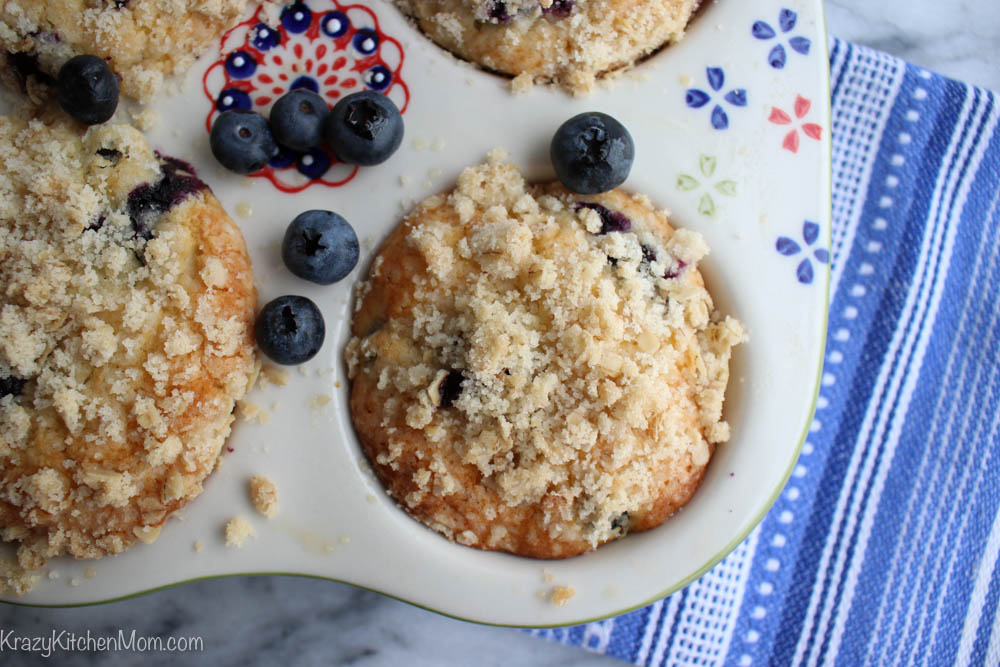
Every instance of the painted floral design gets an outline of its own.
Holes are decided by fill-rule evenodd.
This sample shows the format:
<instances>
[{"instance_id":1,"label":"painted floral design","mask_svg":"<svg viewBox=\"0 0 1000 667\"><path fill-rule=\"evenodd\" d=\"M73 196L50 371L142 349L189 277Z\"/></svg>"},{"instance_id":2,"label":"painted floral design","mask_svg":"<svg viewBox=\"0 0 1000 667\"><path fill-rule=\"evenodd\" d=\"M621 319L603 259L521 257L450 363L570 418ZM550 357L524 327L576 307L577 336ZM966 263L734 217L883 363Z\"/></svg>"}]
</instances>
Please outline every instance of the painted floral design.
<instances>
[{"instance_id":1,"label":"painted floral design","mask_svg":"<svg viewBox=\"0 0 1000 667\"><path fill-rule=\"evenodd\" d=\"M722 93L725 82L724 70L719 67L710 67L705 70L711 92L693 88L686 91L685 100L688 107L695 109L699 109L708 105L714 100L713 93L720 95L722 99L713 105L710 116L711 126L717 130L724 130L728 128L730 123L729 116L725 109L724 103L736 107L747 107L747 93L745 89L732 89L727 92Z\"/></svg>"},{"instance_id":2,"label":"painted floral design","mask_svg":"<svg viewBox=\"0 0 1000 667\"><path fill-rule=\"evenodd\" d=\"M700 155L698 168L704 183L699 179L687 174L680 174L677 179L677 188L682 191L691 192L695 194L702 193L698 202L698 213L707 216L713 216L716 211L716 205L712 195L712 191L728 197L736 197L738 190L738 185L736 181L726 179L720 180L713 180L717 165L717 161L714 156Z\"/></svg>"},{"instance_id":3,"label":"painted floral design","mask_svg":"<svg viewBox=\"0 0 1000 667\"><path fill-rule=\"evenodd\" d=\"M784 111L773 106L769 118L770 122L779 125L793 125L792 129L785 135L782 144L783 148L793 153L797 153L800 146L799 129L806 136L814 140L820 140L822 136L822 127L814 123L797 123L807 116L811 108L811 101L799 95L795 101L793 110L794 118Z\"/></svg>"},{"instance_id":4,"label":"painted floral design","mask_svg":"<svg viewBox=\"0 0 1000 667\"><path fill-rule=\"evenodd\" d=\"M758 20L752 25L751 32L754 37L763 41L767 41L778 38L778 42L768 53L767 60L771 67L778 69L783 69L787 62L788 54L785 48L784 40L770 24L762 20ZM789 33L795 28L798 18L797 13L787 8L780 10L778 18L778 25L783 35ZM811 48L811 40L801 36L791 36L787 43L792 50L807 56Z\"/></svg>"},{"instance_id":5,"label":"painted floral design","mask_svg":"<svg viewBox=\"0 0 1000 667\"><path fill-rule=\"evenodd\" d=\"M316 92L332 106L343 96L366 88L388 95L404 113L409 103L409 90L401 75L404 53L399 42L381 30L375 13L364 5L341 5L337 0L311 0L285 6L276 25L267 24L262 9L224 35L220 47L221 57L210 66L203 79L203 89L212 106L205 120L208 132L216 115L230 109L251 109L267 115L273 102L291 89L306 88ZM303 153L284 148L265 168L250 176L267 178L278 188L287 192L297 192L317 183L329 186L343 185L356 175L357 167L342 163L324 146Z\"/></svg>"},{"instance_id":6,"label":"painted floral design","mask_svg":"<svg viewBox=\"0 0 1000 667\"><path fill-rule=\"evenodd\" d=\"M796 268L796 277L801 284L811 284L815 276L813 265L813 260L821 264L827 264L829 260L829 253L824 247L813 247L819 238L820 228L817 223L807 220L803 223L802 236L804 245L788 237L779 237L776 242L776 249L782 256L793 257L804 254L804 258L799 262Z\"/></svg>"}]
</instances>

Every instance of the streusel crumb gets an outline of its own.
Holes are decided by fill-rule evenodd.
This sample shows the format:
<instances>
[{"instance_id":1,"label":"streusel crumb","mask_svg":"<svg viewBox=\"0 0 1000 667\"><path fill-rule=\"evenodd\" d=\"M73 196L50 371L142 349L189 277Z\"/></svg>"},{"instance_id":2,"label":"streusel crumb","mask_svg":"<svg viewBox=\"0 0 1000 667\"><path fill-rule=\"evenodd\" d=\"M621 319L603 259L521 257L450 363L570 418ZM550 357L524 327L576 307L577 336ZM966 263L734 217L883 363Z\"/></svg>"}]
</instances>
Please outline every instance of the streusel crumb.
<instances>
[{"instance_id":1,"label":"streusel crumb","mask_svg":"<svg viewBox=\"0 0 1000 667\"><path fill-rule=\"evenodd\" d=\"M554 605L562 607L566 605L575 595L575 589L571 586L555 586L550 595L550 600Z\"/></svg>"},{"instance_id":2,"label":"streusel crumb","mask_svg":"<svg viewBox=\"0 0 1000 667\"><path fill-rule=\"evenodd\" d=\"M254 475L249 482L250 496L253 504L258 513L270 518L276 515L278 508L278 494L276 485L265 476Z\"/></svg>"},{"instance_id":3,"label":"streusel crumb","mask_svg":"<svg viewBox=\"0 0 1000 667\"><path fill-rule=\"evenodd\" d=\"M243 517L235 517L228 522L225 527L225 534L226 546L232 548L242 548L248 538L256 537L256 533L252 525Z\"/></svg>"}]
</instances>

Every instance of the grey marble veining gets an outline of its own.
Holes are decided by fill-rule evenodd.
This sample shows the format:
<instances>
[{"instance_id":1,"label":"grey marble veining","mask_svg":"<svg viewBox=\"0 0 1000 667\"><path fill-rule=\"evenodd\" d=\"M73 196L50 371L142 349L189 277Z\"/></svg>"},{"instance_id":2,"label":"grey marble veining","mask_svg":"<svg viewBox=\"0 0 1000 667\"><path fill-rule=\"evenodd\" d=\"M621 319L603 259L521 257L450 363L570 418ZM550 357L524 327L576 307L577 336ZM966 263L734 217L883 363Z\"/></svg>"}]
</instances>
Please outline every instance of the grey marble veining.
<instances>
[{"instance_id":1,"label":"grey marble veining","mask_svg":"<svg viewBox=\"0 0 1000 667\"><path fill-rule=\"evenodd\" d=\"M929 0L825 0L829 31L831 35L887 52L932 70L965 82L1000 91L1000 3L996 0L951 0L944 2Z\"/></svg>"},{"instance_id":2,"label":"grey marble veining","mask_svg":"<svg viewBox=\"0 0 1000 667\"><path fill-rule=\"evenodd\" d=\"M289 577L247 577L193 583L122 602L82 609L37 609L0 605L0 629L24 636L39 636L64 630L81 634L107 635L135 631L138 636L200 636L204 642L204 652L183 654L121 654L59 653L57 664L66 666L100 664L112 665L201 663L216 665L412 665L416 666L481 665L595 666L617 664L614 660L536 639L516 630L478 626L449 619L379 595L340 584ZM996 0L968 0L945 2L936 0L826 0L830 34L877 48L962 80L1000 91L1000 3ZM0 660L5 665L36 664L39 656L4 652Z\"/></svg>"},{"instance_id":3,"label":"grey marble veining","mask_svg":"<svg viewBox=\"0 0 1000 667\"><path fill-rule=\"evenodd\" d=\"M594 667L619 664L611 659L540 640L513 629L479 626L443 617L377 594L336 583L293 577L245 577L196 582L125 601L88 608L46 609L0 606L0 629L31 637L65 630L82 636L89 630L93 636L116 636L119 630L139 636L202 637L205 650L192 653L57 653L59 667L93 665L154 665L201 664L217 666L274 665L340 665L437 667L447 665L487 667L525 665ZM0 663L8 666L40 663L39 655L0 653Z\"/></svg>"}]
</instances>

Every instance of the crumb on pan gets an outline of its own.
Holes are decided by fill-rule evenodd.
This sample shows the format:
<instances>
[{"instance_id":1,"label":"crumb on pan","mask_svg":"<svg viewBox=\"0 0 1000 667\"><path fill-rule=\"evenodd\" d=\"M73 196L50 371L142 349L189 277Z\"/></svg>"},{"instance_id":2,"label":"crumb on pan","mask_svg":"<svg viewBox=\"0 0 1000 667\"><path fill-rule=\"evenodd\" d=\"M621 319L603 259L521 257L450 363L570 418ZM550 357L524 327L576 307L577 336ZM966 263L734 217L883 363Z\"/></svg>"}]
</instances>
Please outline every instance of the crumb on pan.
<instances>
[{"instance_id":1,"label":"crumb on pan","mask_svg":"<svg viewBox=\"0 0 1000 667\"><path fill-rule=\"evenodd\" d=\"M251 500L257 512L269 518L275 517L278 509L278 494L276 485L267 477L260 475L255 475L250 480L249 484Z\"/></svg>"},{"instance_id":2,"label":"crumb on pan","mask_svg":"<svg viewBox=\"0 0 1000 667\"><path fill-rule=\"evenodd\" d=\"M40 580L41 576L22 567L16 560L0 557L0 595L9 592L18 597L22 596L32 590Z\"/></svg>"},{"instance_id":3,"label":"crumb on pan","mask_svg":"<svg viewBox=\"0 0 1000 667\"><path fill-rule=\"evenodd\" d=\"M550 599L553 604L561 607L566 605L575 595L575 589L571 586L555 586L550 595Z\"/></svg>"},{"instance_id":4,"label":"crumb on pan","mask_svg":"<svg viewBox=\"0 0 1000 667\"><path fill-rule=\"evenodd\" d=\"M232 548L242 548L248 538L256 537L256 533L253 527L244 517L239 516L230 520L225 527L225 534L226 546Z\"/></svg>"}]
</instances>

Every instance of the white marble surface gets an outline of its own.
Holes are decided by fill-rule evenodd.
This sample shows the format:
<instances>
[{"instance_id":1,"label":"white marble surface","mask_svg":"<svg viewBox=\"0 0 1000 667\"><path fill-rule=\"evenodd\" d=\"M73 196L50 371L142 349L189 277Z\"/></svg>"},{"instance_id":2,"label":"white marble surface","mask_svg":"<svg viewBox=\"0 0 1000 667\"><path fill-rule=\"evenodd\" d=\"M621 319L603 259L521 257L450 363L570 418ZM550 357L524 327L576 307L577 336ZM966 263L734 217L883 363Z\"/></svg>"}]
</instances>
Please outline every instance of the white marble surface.
<instances>
[{"instance_id":1,"label":"white marble surface","mask_svg":"<svg viewBox=\"0 0 1000 667\"><path fill-rule=\"evenodd\" d=\"M887 52L932 70L969 83L1000 91L1000 0L825 0L829 34Z\"/></svg>"},{"instance_id":2,"label":"white marble surface","mask_svg":"<svg viewBox=\"0 0 1000 667\"><path fill-rule=\"evenodd\" d=\"M610 659L539 640L515 630L477 626L445 618L372 593L337 584L303 579L252 577L200 582L117 603L85 609L40 609L0 606L0 628L29 637L67 630L75 633L114 634L119 630L163 637L202 636L205 651L186 655L183 660L215 665L328 664L377 666L382 665L587 665L618 664ZM880 0L827 0L830 34L891 52L924 66L976 84L1000 90L1000 6L999 0ZM56 657L62 665L107 664L137 664L134 654L63 653ZM178 662L177 654L143 654L142 663L169 665ZM35 662L38 656L5 652L2 659L5 666Z\"/></svg>"}]
</instances>

